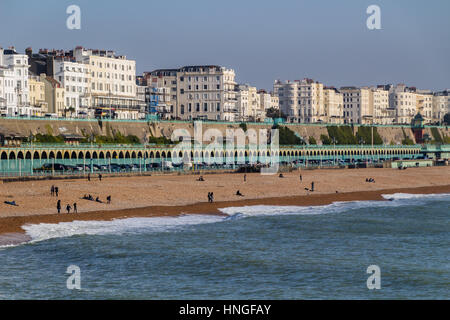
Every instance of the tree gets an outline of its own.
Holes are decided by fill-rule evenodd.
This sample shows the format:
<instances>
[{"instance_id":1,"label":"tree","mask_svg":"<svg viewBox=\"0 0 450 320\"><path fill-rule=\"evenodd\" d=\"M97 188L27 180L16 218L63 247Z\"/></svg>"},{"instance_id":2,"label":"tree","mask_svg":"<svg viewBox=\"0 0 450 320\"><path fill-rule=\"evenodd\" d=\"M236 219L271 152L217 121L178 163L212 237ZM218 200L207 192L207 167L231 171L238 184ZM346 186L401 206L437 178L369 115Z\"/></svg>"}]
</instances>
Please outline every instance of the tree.
<instances>
[{"instance_id":1,"label":"tree","mask_svg":"<svg viewBox=\"0 0 450 320\"><path fill-rule=\"evenodd\" d=\"M323 145L331 145L332 143L332 139L328 136L324 134L321 134L320 138L322 142Z\"/></svg>"},{"instance_id":2,"label":"tree","mask_svg":"<svg viewBox=\"0 0 450 320\"><path fill-rule=\"evenodd\" d=\"M312 145L316 145L317 143L316 139L312 136L310 136L309 139L309 144Z\"/></svg>"},{"instance_id":3,"label":"tree","mask_svg":"<svg viewBox=\"0 0 450 320\"><path fill-rule=\"evenodd\" d=\"M266 117L271 118L281 118L286 119L287 117L283 112L276 108L272 107L268 109L267 109L266 113Z\"/></svg>"}]
</instances>

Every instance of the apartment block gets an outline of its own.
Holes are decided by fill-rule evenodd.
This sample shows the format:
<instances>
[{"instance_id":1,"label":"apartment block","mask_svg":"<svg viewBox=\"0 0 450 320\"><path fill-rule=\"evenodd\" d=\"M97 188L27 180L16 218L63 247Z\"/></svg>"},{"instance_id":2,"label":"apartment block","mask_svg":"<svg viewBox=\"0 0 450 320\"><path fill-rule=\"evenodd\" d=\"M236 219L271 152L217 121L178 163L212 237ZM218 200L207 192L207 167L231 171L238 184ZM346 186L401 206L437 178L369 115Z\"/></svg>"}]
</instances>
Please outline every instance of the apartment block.
<instances>
[{"instance_id":1,"label":"apartment block","mask_svg":"<svg viewBox=\"0 0 450 320\"><path fill-rule=\"evenodd\" d=\"M344 123L367 124L371 124L373 120L373 105L371 102L371 90L367 87L357 88L359 87L341 87L339 91L343 94L343 111Z\"/></svg>"},{"instance_id":2,"label":"apartment block","mask_svg":"<svg viewBox=\"0 0 450 320\"><path fill-rule=\"evenodd\" d=\"M417 113L418 113L416 92L415 88L406 87L403 83L391 88L389 95L389 102L390 106L396 110L396 117L395 122L399 124L410 124L412 120Z\"/></svg>"},{"instance_id":3,"label":"apartment block","mask_svg":"<svg viewBox=\"0 0 450 320\"><path fill-rule=\"evenodd\" d=\"M177 69L160 69L150 72L144 73L148 85L157 88L165 88L170 91L171 105L171 117L176 119L191 120L198 119L234 121L237 116L238 111L236 105L235 78L235 74L234 70L219 66L213 65L203 65L199 66L187 66Z\"/></svg>"},{"instance_id":4,"label":"apartment block","mask_svg":"<svg viewBox=\"0 0 450 320\"><path fill-rule=\"evenodd\" d=\"M433 96L432 111L433 116L432 119L433 122L442 122L444 118L445 114L450 113L450 90L448 89L443 91L437 92L435 92Z\"/></svg>"},{"instance_id":5,"label":"apartment block","mask_svg":"<svg viewBox=\"0 0 450 320\"><path fill-rule=\"evenodd\" d=\"M0 49L0 57L1 76L3 89L0 98L5 100L0 100L1 112L3 115L14 116L30 116L31 112L29 102L28 71L28 58L25 54L20 54L12 47L8 49Z\"/></svg>"},{"instance_id":6,"label":"apartment block","mask_svg":"<svg viewBox=\"0 0 450 320\"><path fill-rule=\"evenodd\" d=\"M129 60L123 55L116 55L114 51L86 49L80 46L73 49L73 56L76 62L82 63L86 65L90 79L90 102L92 107L96 109L96 116L111 117L121 119L137 119L141 110L145 105L144 101L138 100L136 93L136 62L133 60Z\"/></svg>"},{"instance_id":7,"label":"apartment block","mask_svg":"<svg viewBox=\"0 0 450 320\"><path fill-rule=\"evenodd\" d=\"M323 94L324 99L325 121L331 123L339 124L344 122L343 113L343 94L339 92L336 88L332 87L324 87Z\"/></svg>"}]
</instances>

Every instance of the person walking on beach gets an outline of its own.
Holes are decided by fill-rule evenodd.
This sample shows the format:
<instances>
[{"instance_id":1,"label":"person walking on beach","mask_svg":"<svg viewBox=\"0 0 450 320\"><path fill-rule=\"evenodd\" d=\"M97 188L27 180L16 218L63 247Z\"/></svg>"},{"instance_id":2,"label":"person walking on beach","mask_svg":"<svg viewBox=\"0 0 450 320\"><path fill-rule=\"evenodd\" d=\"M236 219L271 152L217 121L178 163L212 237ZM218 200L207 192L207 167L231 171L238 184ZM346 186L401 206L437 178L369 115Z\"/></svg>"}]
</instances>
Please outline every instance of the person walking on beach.
<instances>
[{"instance_id":1,"label":"person walking on beach","mask_svg":"<svg viewBox=\"0 0 450 320\"><path fill-rule=\"evenodd\" d=\"M313 193L314 189L314 180L311 184L311 190Z\"/></svg>"},{"instance_id":2,"label":"person walking on beach","mask_svg":"<svg viewBox=\"0 0 450 320\"><path fill-rule=\"evenodd\" d=\"M54 196L55 192L55 188L53 184L51 187L51 191L50 189L51 193L51 196Z\"/></svg>"},{"instance_id":3,"label":"person walking on beach","mask_svg":"<svg viewBox=\"0 0 450 320\"><path fill-rule=\"evenodd\" d=\"M59 189L60 188L56 187L54 188L55 196L58 197Z\"/></svg>"},{"instance_id":4,"label":"person walking on beach","mask_svg":"<svg viewBox=\"0 0 450 320\"><path fill-rule=\"evenodd\" d=\"M211 202L211 192L208 192L208 202Z\"/></svg>"},{"instance_id":5,"label":"person walking on beach","mask_svg":"<svg viewBox=\"0 0 450 320\"><path fill-rule=\"evenodd\" d=\"M100 174L98 176L100 182L102 179L102 174Z\"/></svg>"},{"instance_id":6,"label":"person walking on beach","mask_svg":"<svg viewBox=\"0 0 450 320\"><path fill-rule=\"evenodd\" d=\"M89 172L87 178L89 182L90 180L90 174Z\"/></svg>"},{"instance_id":7,"label":"person walking on beach","mask_svg":"<svg viewBox=\"0 0 450 320\"><path fill-rule=\"evenodd\" d=\"M74 213L77 213L77 205L76 201L73 205L73 209Z\"/></svg>"},{"instance_id":8,"label":"person walking on beach","mask_svg":"<svg viewBox=\"0 0 450 320\"><path fill-rule=\"evenodd\" d=\"M247 178L246 174L244 174L244 182L246 182Z\"/></svg>"},{"instance_id":9,"label":"person walking on beach","mask_svg":"<svg viewBox=\"0 0 450 320\"><path fill-rule=\"evenodd\" d=\"M300 182L302 182L302 175L300 173Z\"/></svg>"},{"instance_id":10,"label":"person walking on beach","mask_svg":"<svg viewBox=\"0 0 450 320\"><path fill-rule=\"evenodd\" d=\"M215 201L214 200L214 195L212 191L211 193L211 202Z\"/></svg>"},{"instance_id":11,"label":"person walking on beach","mask_svg":"<svg viewBox=\"0 0 450 320\"><path fill-rule=\"evenodd\" d=\"M61 209L61 200L58 200L57 203L57 207L56 205L57 209L58 215L60 213Z\"/></svg>"},{"instance_id":12,"label":"person walking on beach","mask_svg":"<svg viewBox=\"0 0 450 320\"><path fill-rule=\"evenodd\" d=\"M70 204L67 204L66 209L68 214L70 214L71 207Z\"/></svg>"},{"instance_id":13,"label":"person walking on beach","mask_svg":"<svg viewBox=\"0 0 450 320\"><path fill-rule=\"evenodd\" d=\"M111 195L108 195L106 199L107 199L107 204L110 204L111 202Z\"/></svg>"}]
</instances>

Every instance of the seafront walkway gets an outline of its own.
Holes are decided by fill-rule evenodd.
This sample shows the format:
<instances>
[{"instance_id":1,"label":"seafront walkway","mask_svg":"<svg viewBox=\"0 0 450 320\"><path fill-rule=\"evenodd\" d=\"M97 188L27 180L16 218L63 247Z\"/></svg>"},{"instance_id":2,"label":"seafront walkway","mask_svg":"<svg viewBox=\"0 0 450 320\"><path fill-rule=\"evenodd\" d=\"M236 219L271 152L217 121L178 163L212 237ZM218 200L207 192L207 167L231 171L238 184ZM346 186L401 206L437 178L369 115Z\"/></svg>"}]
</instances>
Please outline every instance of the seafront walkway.
<instances>
[{"instance_id":1,"label":"seafront walkway","mask_svg":"<svg viewBox=\"0 0 450 320\"><path fill-rule=\"evenodd\" d=\"M297 166L326 166L345 165L359 162L380 163L387 160L394 160L415 159L423 157L423 150L427 151L428 155L433 152L429 146L415 145L308 145L292 146L280 146L275 149L270 149L270 144L264 149L249 145L239 148L227 149L226 145L213 147L206 145L200 148L189 147L184 149L179 145L162 145L140 144L127 145L117 144L79 144L75 145L65 144L23 144L15 147L0 147L0 176L11 176L47 175L56 173L75 174L101 171L108 172L137 171L142 172L160 170L187 170L193 167L205 169L234 169L242 165L251 164L266 164L274 161L284 164L291 164Z\"/></svg>"}]
</instances>

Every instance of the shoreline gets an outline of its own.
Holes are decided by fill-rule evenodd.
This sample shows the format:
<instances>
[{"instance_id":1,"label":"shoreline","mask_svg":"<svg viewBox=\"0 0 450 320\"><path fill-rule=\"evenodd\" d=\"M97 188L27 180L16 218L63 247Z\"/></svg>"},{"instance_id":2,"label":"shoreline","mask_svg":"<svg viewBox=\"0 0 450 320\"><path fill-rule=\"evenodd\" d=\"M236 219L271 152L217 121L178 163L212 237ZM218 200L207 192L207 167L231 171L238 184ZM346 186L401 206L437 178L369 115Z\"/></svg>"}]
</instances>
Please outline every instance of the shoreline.
<instances>
[{"instance_id":1,"label":"shoreline","mask_svg":"<svg viewBox=\"0 0 450 320\"><path fill-rule=\"evenodd\" d=\"M381 196L384 194L405 193L414 194L439 194L450 193L450 185L445 185L441 186L431 186L408 188L397 188L368 191L359 191L339 193L325 193L305 195L234 200L230 201L219 201L212 203L204 202L200 202L184 205L174 205L172 206L164 205L125 209L92 211L74 214L52 214L6 217L0 218L0 245L13 245L29 241L30 240L22 226L29 224L38 224L43 223L56 224L62 222L83 221L110 221L116 219L120 219L142 217L175 217L184 214L200 214L228 216L219 210L228 207L237 207L261 205L296 206L312 206L327 205L335 202L342 201L346 202L353 201L368 201L373 200L377 201L386 200Z\"/></svg>"}]
</instances>

